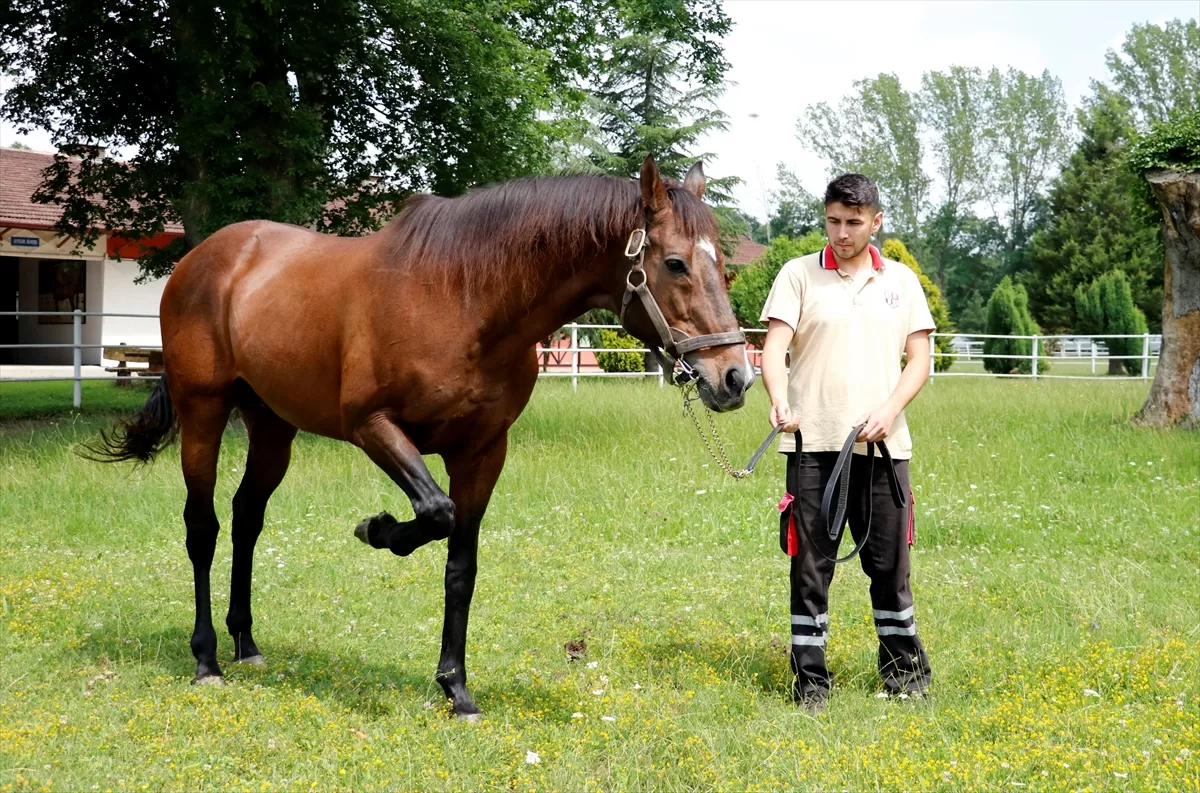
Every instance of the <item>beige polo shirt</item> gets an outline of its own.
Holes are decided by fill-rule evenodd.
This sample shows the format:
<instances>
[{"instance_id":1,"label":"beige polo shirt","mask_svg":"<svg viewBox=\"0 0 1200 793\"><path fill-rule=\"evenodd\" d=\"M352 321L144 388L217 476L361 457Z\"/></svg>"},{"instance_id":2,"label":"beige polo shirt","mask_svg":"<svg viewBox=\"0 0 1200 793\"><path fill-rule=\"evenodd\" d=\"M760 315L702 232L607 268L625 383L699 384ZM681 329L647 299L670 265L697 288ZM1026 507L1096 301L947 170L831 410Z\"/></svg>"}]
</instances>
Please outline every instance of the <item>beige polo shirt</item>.
<instances>
[{"instance_id":1,"label":"beige polo shirt","mask_svg":"<svg viewBox=\"0 0 1200 793\"><path fill-rule=\"evenodd\" d=\"M798 415L805 451L839 451L855 420L888 399L900 381L902 356L908 335L916 331L936 329L917 275L904 264L882 258L872 245L873 268L868 276L856 278L838 268L831 247L827 246L824 251L789 261L779 270L759 320L778 319L795 329L789 350L791 361L787 395L793 415ZM894 459L910 459L913 445L904 412L900 412L885 441ZM780 437L780 452L795 452L795 439L790 433ZM866 444L856 444L855 453L866 454Z\"/></svg>"}]
</instances>

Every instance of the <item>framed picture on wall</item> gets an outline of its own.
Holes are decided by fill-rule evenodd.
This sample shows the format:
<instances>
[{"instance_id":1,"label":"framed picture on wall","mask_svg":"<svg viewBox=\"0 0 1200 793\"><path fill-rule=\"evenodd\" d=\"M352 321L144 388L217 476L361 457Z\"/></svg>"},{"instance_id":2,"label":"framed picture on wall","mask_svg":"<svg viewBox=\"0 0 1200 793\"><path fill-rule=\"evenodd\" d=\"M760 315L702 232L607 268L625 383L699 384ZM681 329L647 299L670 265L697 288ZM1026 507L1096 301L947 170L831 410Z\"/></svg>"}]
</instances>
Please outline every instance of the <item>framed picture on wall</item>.
<instances>
[{"instance_id":1,"label":"framed picture on wall","mask_svg":"<svg viewBox=\"0 0 1200 793\"><path fill-rule=\"evenodd\" d=\"M71 312L75 310L86 311L86 265L85 261L41 260L38 265L38 312ZM72 324L73 320L72 316L38 316L38 324ZM81 322L86 323L87 318L83 317Z\"/></svg>"}]
</instances>

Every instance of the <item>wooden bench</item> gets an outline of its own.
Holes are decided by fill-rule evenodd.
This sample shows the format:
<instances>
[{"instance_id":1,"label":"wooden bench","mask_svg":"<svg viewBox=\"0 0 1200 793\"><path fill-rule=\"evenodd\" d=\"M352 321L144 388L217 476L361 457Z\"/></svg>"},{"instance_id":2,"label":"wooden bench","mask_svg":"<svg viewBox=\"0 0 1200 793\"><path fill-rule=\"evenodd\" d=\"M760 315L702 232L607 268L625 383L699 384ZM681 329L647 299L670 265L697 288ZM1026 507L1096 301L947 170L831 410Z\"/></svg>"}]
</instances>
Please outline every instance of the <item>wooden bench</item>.
<instances>
[{"instance_id":1,"label":"wooden bench","mask_svg":"<svg viewBox=\"0 0 1200 793\"><path fill-rule=\"evenodd\" d=\"M115 372L119 378L129 378L133 373L142 376L161 376L164 371L163 355L161 350L121 345L113 347L104 347L102 351L102 357L107 360L114 360L119 363L114 367L105 367L106 372ZM147 366L143 368L129 368L126 363L143 363Z\"/></svg>"}]
</instances>

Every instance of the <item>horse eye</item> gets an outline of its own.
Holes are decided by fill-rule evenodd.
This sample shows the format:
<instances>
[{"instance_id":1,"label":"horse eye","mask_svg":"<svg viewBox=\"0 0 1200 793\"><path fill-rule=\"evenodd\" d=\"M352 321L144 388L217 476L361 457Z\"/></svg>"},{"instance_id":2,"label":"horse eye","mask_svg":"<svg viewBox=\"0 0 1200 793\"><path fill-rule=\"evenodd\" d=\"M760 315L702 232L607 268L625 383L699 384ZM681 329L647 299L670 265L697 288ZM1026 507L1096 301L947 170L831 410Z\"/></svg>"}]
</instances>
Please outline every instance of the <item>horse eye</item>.
<instances>
[{"instance_id":1,"label":"horse eye","mask_svg":"<svg viewBox=\"0 0 1200 793\"><path fill-rule=\"evenodd\" d=\"M665 260L665 264L667 268L671 273L679 275L686 274L688 269L686 262L681 259L672 257Z\"/></svg>"}]
</instances>

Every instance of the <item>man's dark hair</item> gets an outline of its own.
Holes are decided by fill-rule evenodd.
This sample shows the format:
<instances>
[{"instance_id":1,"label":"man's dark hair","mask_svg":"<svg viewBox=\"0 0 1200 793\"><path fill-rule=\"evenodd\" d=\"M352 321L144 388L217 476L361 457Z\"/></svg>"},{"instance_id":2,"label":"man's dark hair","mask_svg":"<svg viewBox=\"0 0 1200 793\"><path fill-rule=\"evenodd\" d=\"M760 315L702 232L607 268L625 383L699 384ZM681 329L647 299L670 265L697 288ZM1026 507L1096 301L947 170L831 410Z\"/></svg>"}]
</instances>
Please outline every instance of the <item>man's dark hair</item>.
<instances>
[{"instance_id":1,"label":"man's dark hair","mask_svg":"<svg viewBox=\"0 0 1200 793\"><path fill-rule=\"evenodd\" d=\"M824 199L825 206L834 203L840 203L848 207L864 207L879 210L880 206L878 190L875 184L866 175L855 173L849 173L839 176L828 184Z\"/></svg>"}]
</instances>

